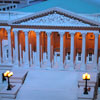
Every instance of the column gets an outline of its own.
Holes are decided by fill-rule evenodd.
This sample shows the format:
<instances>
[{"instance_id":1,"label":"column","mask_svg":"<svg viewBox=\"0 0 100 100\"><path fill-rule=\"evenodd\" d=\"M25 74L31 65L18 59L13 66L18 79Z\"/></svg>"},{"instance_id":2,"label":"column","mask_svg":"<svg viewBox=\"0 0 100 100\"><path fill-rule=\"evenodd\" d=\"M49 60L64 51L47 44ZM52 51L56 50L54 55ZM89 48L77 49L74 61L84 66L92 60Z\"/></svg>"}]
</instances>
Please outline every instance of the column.
<instances>
[{"instance_id":1,"label":"column","mask_svg":"<svg viewBox=\"0 0 100 100\"><path fill-rule=\"evenodd\" d=\"M86 34L84 32L82 35L82 57L81 55L82 61L82 65L80 69L82 70L86 70L85 59L85 53L86 49L85 51L86 45Z\"/></svg>"},{"instance_id":2,"label":"column","mask_svg":"<svg viewBox=\"0 0 100 100\"><path fill-rule=\"evenodd\" d=\"M47 32L47 48L48 60L48 64L50 69L51 67L51 63L50 58L50 54L51 42L50 40L51 32Z\"/></svg>"},{"instance_id":3,"label":"column","mask_svg":"<svg viewBox=\"0 0 100 100\"><path fill-rule=\"evenodd\" d=\"M39 32L36 32L37 41L36 39L36 41L37 45L36 43L37 47L37 65L39 69L40 65L40 41L39 36Z\"/></svg>"},{"instance_id":4,"label":"column","mask_svg":"<svg viewBox=\"0 0 100 100\"><path fill-rule=\"evenodd\" d=\"M60 33L60 62L61 64L60 65L62 70L63 68L63 38L64 32L62 33Z\"/></svg>"},{"instance_id":5,"label":"column","mask_svg":"<svg viewBox=\"0 0 100 100\"><path fill-rule=\"evenodd\" d=\"M22 65L22 61L21 50L21 44L19 45L20 53L20 65Z\"/></svg>"},{"instance_id":6,"label":"column","mask_svg":"<svg viewBox=\"0 0 100 100\"><path fill-rule=\"evenodd\" d=\"M7 30L8 36L8 57L9 61L8 59L9 63L12 63L12 57L11 53L12 55L11 46L11 34L10 30L11 29Z\"/></svg>"},{"instance_id":7,"label":"column","mask_svg":"<svg viewBox=\"0 0 100 100\"><path fill-rule=\"evenodd\" d=\"M1 63L1 39L0 41L0 65Z\"/></svg>"},{"instance_id":8,"label":"column","mask_svg":"<svg viewBox=\"0 0 100 100\"><path fill-rule=\"evenodd\" d=\"M16 61L14 61L17 66L18 64L18 32L16 31L14 31L15 41L15 59L14 60Z\"/></svg>"},{"instance_id":9,"label":"column","mask_svg":"<svg viewBox=\"0 0 100 100\"><path fill-rule=\"evenodd\" d=\"M30 43L30 67L32 64L32 45Z\"/></svg>"},{"instance_id":10,"label":"column","mask_svg":"<svg viewBox=\"0 0 100 100\"><path fill-rule=\"evenodd\" d=\"M28 68L29 64L29 52L28 49L29 51L28 46L28 33L29 32L25 31L25 64Z\"/></svg>"},{"instance_id":11,"label":"column","mask_svg":"<svg viewBox=\"0 0 100 100\"><path fill-rule=\"evenodd\" d=\"M98 34L95 34L95 41L94 54L94 70L97 70L97 63L98 51Z\"/></svg>"},{"instance_id":12,"label":"column","mask_svg":"<svg viewBox=\"0 0 100 100\"><path fill-rule=\"evenodd\" d=\"M71 64L70 68L71 70L74 69L74 33L71 33L71 42L70 55L70 62Z\"/></svg>"}]
</instances>

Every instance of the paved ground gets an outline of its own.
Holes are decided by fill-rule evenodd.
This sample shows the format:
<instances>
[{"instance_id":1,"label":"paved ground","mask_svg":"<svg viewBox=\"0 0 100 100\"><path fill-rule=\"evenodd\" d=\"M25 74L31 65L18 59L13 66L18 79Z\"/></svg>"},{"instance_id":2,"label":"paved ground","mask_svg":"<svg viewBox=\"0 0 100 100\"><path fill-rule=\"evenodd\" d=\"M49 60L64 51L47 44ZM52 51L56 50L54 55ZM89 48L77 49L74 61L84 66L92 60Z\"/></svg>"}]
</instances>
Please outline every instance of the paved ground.
<instances>
[{"instance_id":1,"label":"paved ground","mask_svg":"<svg viewBox=\"0 0 100 100\"><path fill-rule=\"evenodd\" d=\"M17 98L14 100L34 100L32 99L37 100L77 100L77 93L78 79L79 75L81 77L82 72L68 71L49 70L43 70L39 69L41 70L30 69L25 81L20 90L18 93ZM7 85L7 83L2 84L1 79L1 78L0 79L0 89L1 89ZM13 100L11 99L1 99L0 97L0 100ZM1 72L4 72L4 70L0 71L0 77L1 77ZM100 98L100 93L99 95L97 100L99 100Z\"/></svg>"},{"instance_id":2,"label":"paved ground","mask_svg":"<svg viewBox=\"0 0 100 100\"><path fill-rule=\"evenodd\" d=\"M24 84L18 94L16 100L33 100L34 97L34 100L78 100L76 99L77 97L77 73L75 72L59 71L47 71L44 70L40 71L30 71Z\"/></svg>"}]
</instances>

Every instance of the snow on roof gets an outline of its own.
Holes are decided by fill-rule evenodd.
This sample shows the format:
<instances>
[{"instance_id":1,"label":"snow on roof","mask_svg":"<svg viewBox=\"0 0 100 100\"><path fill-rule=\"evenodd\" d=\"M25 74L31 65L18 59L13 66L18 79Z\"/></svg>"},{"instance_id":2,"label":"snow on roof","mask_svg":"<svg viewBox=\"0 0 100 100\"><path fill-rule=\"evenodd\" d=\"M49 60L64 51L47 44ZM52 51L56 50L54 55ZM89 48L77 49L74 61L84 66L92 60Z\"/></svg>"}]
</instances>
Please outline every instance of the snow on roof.
<instances>
[{"instance_id":1,"label":"snow on roof","mask_svg":"<svg viewBox=\"0 0 100 100\"><path fill-rule=\"evenodd\" d=\"M96 14L78 14L84 17L95 21L100 22L100 13Z\"/></svg>"},{"instance_id":2,"label":"snow on roof","mask_svg":"<svg viewBox=\"0 0 100 100\"><path fill-rule=\"evenodd\" d=\"M4 12L6 11L2 11L1 13L0 11L0 23L6 23L11 20L11 21L15 20L19 20L20 18L23 19L21 18L26 18L27 16L32 17L30 16L35 14L33 13L28 13L22 12L8 11ZM100 24L100 13L98 14L81 14L75 13L75 15L79 15L83 17L81 18L86 18L94 21L98 23L99 22ZM63 11L67 11L67 13L70 11L65 10ZM61 8L57 8L58 10ZM82 25L84 26L83 23ZM27 24L28 24L28 23L27 22ZM41 24L41 23L40 22L40 24ZM69 24L69 23L68 22L68 24Z\"/></svg>"},{"instance_id":3,"label":"snow on roof","mask_svg":"<svg viewBox=\"0 0 100 100\"><path fill-rule=\"evenodd\" d=\"M30 13L17 12L11 11L0 11L0 23L7 22L8 20L12 20L16 19L29 15Z\"/></svg>"}]
</instances>

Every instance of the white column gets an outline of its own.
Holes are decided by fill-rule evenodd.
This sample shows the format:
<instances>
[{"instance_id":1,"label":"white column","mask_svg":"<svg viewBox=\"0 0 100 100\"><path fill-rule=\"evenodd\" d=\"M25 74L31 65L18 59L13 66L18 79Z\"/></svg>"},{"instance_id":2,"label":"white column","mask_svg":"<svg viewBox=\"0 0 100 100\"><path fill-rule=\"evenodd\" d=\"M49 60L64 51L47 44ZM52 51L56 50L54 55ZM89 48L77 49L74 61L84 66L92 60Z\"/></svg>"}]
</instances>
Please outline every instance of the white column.
<instances>
[{"instance_id":1,"label":"white column","mask_svg":"<svg viewBox=\"0 0 100 100\"><path fill-rule=\"evenodd\" d=\"M47 32L47 48L48 60L48 67L51 68L51 64L50 57L50 53L51 43L50 38L51 32Z\"/></svg>"},{"instance_id":2,"label":"white column","mask_svg":"<svg viewBox=\"0 0 100 100\"><path fill-rule=\"evenodd\" d=\"M42 44L40 47L41 51L40 49L41 53L40 52L41 55L41 67L43 62L42 53Z\"/></svg>"},{"instance_id":3,"label":"white column","mask_svg":"<svg viewBox=\"0 0 100 100\"><path fill-rule=\"evenodd\" d=\"M12 55L11 46L11 34L10 30L11 29L7 30L8 36L8 55L9 63L12 63L12 57L11 53Z\"/></svg>"},{"instance_id":4,"label":"white column","mask_svg":"<svg viewBox=\"0 0 100 100\"><path fill-rule=\"evenodd\" d=\"M1 39L0 41L0 65L1 63Z\"/></svg>"},{"instance_id":5,"label":"white column","mask_svg":"<svg viewBox=\"0 0 100 100\"><path fill-rule=\"evenodd\" d=\"M19 45L20 53L20 66L22 64L22 60L21 51L21 44Z\"/></svg>"},{"instance_id":6,"label":"white column","mask_svg":"<svg viewBox=\"0 0 100 100\"><path fill-rule=\"evenodd\" d=\"M82 35L82 57L81 55L82 61L82 65L80 69L82 70L86 70L85 59L85 54L86 42L86 34L84 32Z\"/></svg>"},{"instance_id":7,"label":"white column","mask_svg":"<svg viewBox=\"0 0 100 100\"><path fill-rule=\"evenodd\" d=\"M70 68L71 70L74 69L74 33L71 33L71 42L70 55L70 62L71 64Z\"/></svg>"},{"instance_id":8,"label":"white column","mask_svg":"<svg viewBox=\"0 0 100 100\"><path fill-rule=\"evenodd\" d=\"M36 37L37 37L36 41L37 49L37 65L39 69L40 66L40 41L39 36L39 32L36 32Z\"/></svg>"},{"instance_id":9,"label":"white column","mask_svg":"<svg viewBox=\"0 0 100 100\"><path fill-rule=\"evenodd\" d=\"M30 67L32 64L32 45L30 43Z\"/></svg>"},{"instance_id":10,"label":"white column","mask_svg":"<svg viewBox=\"0 0 100 100\"><path fill-rule=\"evenodd\" d=\"M95 34L95 41L94 54L94 70L97 70L97 63L98 51L98 34Z\"/></svg>"},{"instance_id":11,"label":"white column","mask_svg":"<svg viewBox=\"0 0 100 100\"><path fill-rule=\"evenodd\" d=\"M13 47L13 63L15 60L15 49Z\"/></svg>"},{"instance_id":12,"label":"white column","mask_svg":"<svg viewBox=\"0 0 100 100\"><path fill-rule=\"evenodd\" d=\"M60 33L60 60L61 64L60 65L61 67L59 68L63 69L63 38L64 32L62 33Z\"/></svg>"},{"instance_id":13,"label":"white column","mask_svg":"<svg viewBox=\"0 0 100 100\"><path fill-rule=\"evenodd\" d=\"M25 51L23 51L23 63L25 63Z\"/></svg>"},{"instance_id":14,"label":"white column","mask_svg":"<svg viewBox=\"0 0 100 100\"><path fill-rule=\"evenodd\" d=\"M14 31L15 41L15 59L14 60L16 61L14 61L17 66L18 64L18 32L16 31Z\"/></svg>"},{"instance_id":15,"label":"white column","mask_svg":"<svg viewBox=\"0 0 100 100\"><path fill-rule=\"evenodd\" d=\"M29 55L28 42L28 33L29 32L25 31L25 64L28 68L29 64Z\"/></svg>"}]
</instances>

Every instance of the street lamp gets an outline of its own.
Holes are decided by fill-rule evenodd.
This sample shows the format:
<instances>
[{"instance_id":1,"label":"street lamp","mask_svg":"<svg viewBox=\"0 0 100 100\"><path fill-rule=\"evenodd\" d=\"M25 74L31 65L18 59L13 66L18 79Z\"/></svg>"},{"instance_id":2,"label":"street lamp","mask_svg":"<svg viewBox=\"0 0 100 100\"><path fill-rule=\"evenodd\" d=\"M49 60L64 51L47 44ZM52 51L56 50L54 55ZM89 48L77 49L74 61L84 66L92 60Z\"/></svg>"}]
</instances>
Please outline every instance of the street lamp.
<instances>
[{"instance_id":1,"label":"street lamp","mask_svg":"<svg viewBox=\"0 0 100 100\"><path fill-rule=\"evenodd\" d=\"M11 90L11 87L9 79L13 74L13 72L7 71L3 74L5 75L3 76L8 78L8 85L7 90Z\"/></svg>"},{"instance_id":2,"label":"street lamp","mask_svg":"<svg viewBox=\"0 0 100 100\"><path fill-rule=\"evenodd\" d=\"M4 75L4 73L2 73L2 81L3 83L6 79Z\"/></svg>"},{"instance_id":3,"label":"street lamp","mask_svg":"<svg viewBox=\"0 0 100 100\"><path fill-rule=\"evenodd\" d=\"M85 80L86 80L85 83L84 94L88 94L87 84L87 80L90 80L90 74L86 73L85 74L84 73L82 77L84 81Z\"/></svg>"}]
</instances>

